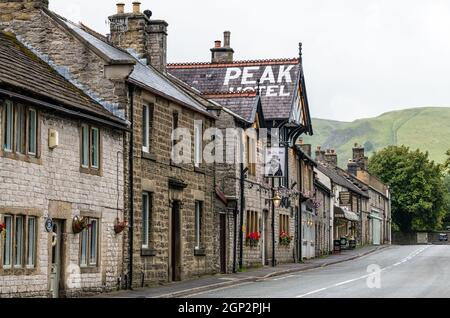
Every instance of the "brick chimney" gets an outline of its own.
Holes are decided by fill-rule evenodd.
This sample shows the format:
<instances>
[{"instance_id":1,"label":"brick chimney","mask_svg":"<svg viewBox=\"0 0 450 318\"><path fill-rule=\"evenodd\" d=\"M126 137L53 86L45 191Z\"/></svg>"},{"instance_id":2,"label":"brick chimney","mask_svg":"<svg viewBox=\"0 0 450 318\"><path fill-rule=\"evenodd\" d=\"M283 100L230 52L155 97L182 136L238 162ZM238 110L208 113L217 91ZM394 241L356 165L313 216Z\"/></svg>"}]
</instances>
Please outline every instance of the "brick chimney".
<instances>
[{"instance_id":1,"label":"brick chimney","mask_svg":"<svg viewBox=\"0 0 450 318\"><path fill-rule=\"evenodd\" d=\"M211 49L212 57L212 63L229 63L233 62L234 55L234 51L231 47L230 43L231 39L231 32L229 31L225 31L224 34L224 45L222 46L220 40L215 41L215 46Z\"/></svg>"},{"instance_id":2,"label":"brick chimney","mask_svg":"<svg viewBox=\"0 0 450 318\"><path fill-rule=\"evenodd\" d=\"M334 149L328 149L325 154L324 158L326 163L331 166L337 166L338 163L337 154Z\"/></svg>"},{"instance_id":3,"label":"brick chimney","mask_svg":"<svg viewBox=\"0 0 450 318\"><path fill-rule=\"evenodd\" d=\"M152 13L149 9L141 12L141 2L132 2L132 13L126 13L125 4L121 3L117 3L117 13L109 17L110 25L110 30L109 41L113 44L133 54L148 65L151 65L165 74L167 63L167 31L168 23L162 20L151 20Z\"/></svg>"},{"instance_id":4,"label":"brick chimney","mask_svg":"<svg viewBox=\"0 0 450 318\"><path fill-rule=\"evenodd\" d=\"M14 20L19 21L26 21L31 20L42 8L48 9L49 4L48 0L0 0L0 22L7 23Z\"/></svg>"},{"instance_id":5,"label":"brick chimney","mask_svg":"<svg viewBox=\"0 0 450 318\"><path fill-rule=\"evenodd\" d=\"M318 146L315 152L315 157L316 161L321 162L321 163L325 162L325 152L326 151L322 150L321 146Z\"/></svg>"},{"instance_id":6,"label":"brick chimney","mask_svg":"<svg viewBox=\"0 0 450 318\"><path fill-rule=\"evenodd\" d=\"M368 157L365 156L365 151L364 147L356 143L353 148L353 162L355 162L356 163L358 168L362 170L367 170L368 162Z\"/></svg>"}]
</instances>

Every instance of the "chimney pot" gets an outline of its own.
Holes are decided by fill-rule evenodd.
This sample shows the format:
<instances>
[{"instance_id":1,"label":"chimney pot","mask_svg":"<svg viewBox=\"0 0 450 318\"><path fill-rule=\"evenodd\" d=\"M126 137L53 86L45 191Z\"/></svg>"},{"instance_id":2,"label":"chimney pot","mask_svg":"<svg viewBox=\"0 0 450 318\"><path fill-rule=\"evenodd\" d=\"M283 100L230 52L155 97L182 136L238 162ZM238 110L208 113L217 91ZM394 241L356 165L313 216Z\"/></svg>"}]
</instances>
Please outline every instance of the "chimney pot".
<instances>
[{"instance_id":1,"label":"chimney pot","mask_svg":"<svg viewBox=\"0 0 450 318\"><path fill-rule=\"evenodd\" d=\"M133 2L133 12L134 14L138 14L141 13L140 10L141 2Z\"/></svg>"},{"instance_id":2,"label":"chimney pot","mask_svg":"<svg viewBox=\"0 0 450 318\"><path fill-rule=\"evenodd\" d=\"M230 48L230 44L231 32L229 31L225 31L224 34L224 47L229 48Z\"/></svg>"},{"instance_id":3,"label":"chimney pot","mask_svg":"<svg viewBox=\"0 0 450 318\"><path fill-rule=\"evenodd\" d=\"M218 40L216 41L215 42L215 48L221 48L222 44L223 43L219 40Z\"/></svg>"},{"instance_id":4,"label":"chimney pot","mask_svg":"<svg viewBox=\"0 0 450 318\"><path fill-rule=\"evenodd\" d=\"M124 14L124 12L125 4L123 3L118 3L116 4L117 8L117 14Z\"/></svg>"}]
</instances>

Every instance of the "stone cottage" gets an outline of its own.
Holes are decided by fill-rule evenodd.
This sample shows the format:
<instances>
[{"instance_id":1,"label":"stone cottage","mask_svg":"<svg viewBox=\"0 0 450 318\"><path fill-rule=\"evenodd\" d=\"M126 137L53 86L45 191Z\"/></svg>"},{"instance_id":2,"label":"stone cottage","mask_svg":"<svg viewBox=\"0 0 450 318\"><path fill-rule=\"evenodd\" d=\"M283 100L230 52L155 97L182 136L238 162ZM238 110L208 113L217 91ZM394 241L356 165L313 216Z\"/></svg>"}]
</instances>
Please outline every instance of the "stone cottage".
<instances>
[{"instance_id":1,"label":"stone cottage","mask_svg":"<svg viewBox=\"0 0 450 318\"><path fill-rule=\"evenodd\" d=\"M110 17L111 34L107 38L81 24L75 24L49 11L47 0L19 1L0 1L0 14L2 29L13 33L33 50L43 56L67 79L112 112L130 122L130 128L121 151L122 165L125 175L124 188L125 218L128 222L128 230L124 232L124 247L121 283L122 287L137 287L164 282L180 280L199 275L216 272L218 268L214 254L214 166L204 163L196 154L200 154L203 143L201 138L202 132L213 125L215 117L204 105L188 94L165 72L167 25L164 21L151 19L151 11L141 12L140 3L133 3L132 12L125 12L125 5L117 4L117 13ZM190 135L183 139L184 154L182 163L173 160L172 150L181 140L172 140L172 132L178 128Z\"/></svg>"},{"instance_id":2,"label":"stone cottage","mask_svg":"<svg viewBox=\"0 0 450 318\"><path fill-rule=\"evenodd\" d=\"M117 232L123 220L124 197L123 148L124 138L128 125L124 118L115 115L59 74L45 56L39 56L23 39L13 34L0 31L0 221L5 229L0 237L0 297L69 297L115 290L120 284L123 259L123 235ZM22 12L21 19L27 19L35 9L28 3L1 1L0 6L0 22L9 21L16 12L9 9L31 8Z\"/></svg>"}]
</instances>

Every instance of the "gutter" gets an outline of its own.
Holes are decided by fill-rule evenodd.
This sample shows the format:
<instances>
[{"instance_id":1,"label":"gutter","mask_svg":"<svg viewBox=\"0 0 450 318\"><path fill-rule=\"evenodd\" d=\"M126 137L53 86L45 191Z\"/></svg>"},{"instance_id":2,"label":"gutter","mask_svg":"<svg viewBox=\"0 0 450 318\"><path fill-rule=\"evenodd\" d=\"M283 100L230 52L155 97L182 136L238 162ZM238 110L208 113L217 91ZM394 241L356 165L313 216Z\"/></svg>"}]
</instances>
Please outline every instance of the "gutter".
<instances>
[{"instance_id":1,"label":"gutter","mask_svg":"<svg viewBox=\"0 0 450 318\"><path fill-rule=\"evenodd\" d=\"M100 123L119 129L126 131L129 131L129 129L126 121L123 121L119 119L115 120L110 120L104 119L78 111L71 110L61 106L50 103L30 97L17 93L6 90L0 88L0 93L9 97L14 98L37 105L66 114L72 116L86 119Z\"/></svg>"}]
</instances>

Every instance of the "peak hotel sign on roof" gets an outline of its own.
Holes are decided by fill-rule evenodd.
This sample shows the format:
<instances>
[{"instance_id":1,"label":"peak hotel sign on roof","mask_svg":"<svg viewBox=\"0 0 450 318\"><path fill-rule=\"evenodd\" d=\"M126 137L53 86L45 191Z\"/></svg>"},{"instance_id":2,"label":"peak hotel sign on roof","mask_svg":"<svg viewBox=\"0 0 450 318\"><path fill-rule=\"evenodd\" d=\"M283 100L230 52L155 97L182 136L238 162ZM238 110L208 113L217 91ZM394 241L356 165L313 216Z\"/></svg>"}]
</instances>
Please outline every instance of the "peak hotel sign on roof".
<instances>
[{"instance_id":1,"label":"peak hotel sign on roof","mask_svg":"<svg viewBox=\"0 0 450 318\"><path fill-rule=\"evenodd\" d=\"M291 93L288 86L292 84L295 74L293 74L294 65L269 65L267 66L228 67L226 71L223 85L225 89L230 92L243 92L256 90L258 86L257 80L260 80L260 92L261 96L272 97L289 97ZM262 75L260 76L262 70Z\"/></svg>"}]
</instances>

